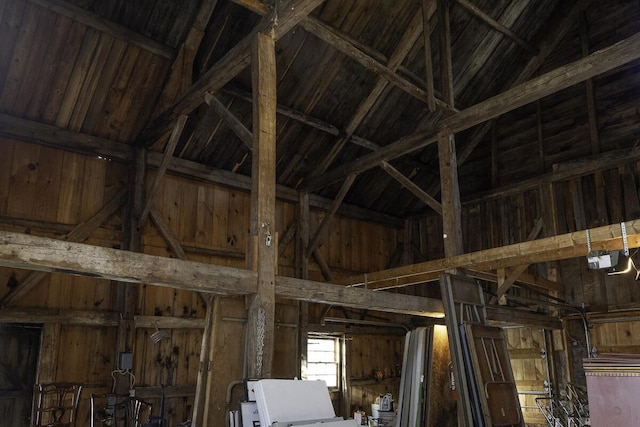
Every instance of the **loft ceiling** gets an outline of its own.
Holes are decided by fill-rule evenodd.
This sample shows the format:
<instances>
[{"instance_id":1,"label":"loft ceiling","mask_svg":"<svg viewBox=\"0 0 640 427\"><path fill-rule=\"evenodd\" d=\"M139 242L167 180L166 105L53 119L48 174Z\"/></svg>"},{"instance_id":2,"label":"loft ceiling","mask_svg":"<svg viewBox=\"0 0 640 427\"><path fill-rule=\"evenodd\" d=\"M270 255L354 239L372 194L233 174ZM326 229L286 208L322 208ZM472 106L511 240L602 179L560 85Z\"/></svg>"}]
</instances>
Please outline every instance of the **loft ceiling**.
<instances>
[{"instance_id":1,"label":"loft ceiling","mask_svg":"<svg viewBox=\"0 0 640 427\"><path fill-rule=\"evenodd\" d=\"M152 150L163 151L173 122L163 113L223 58L275 10L284 24L291 2L280 1L264 3L254 0L151 0L139 1L101 0L7 0L0 4L0 86L0 113L127 144L149 144ZM280 35L276 46L278 81L277 182L290 188L303 189L326 170L332 171L417 132L433 130L452 109L443 100L438 39L442 28L435 1L425 1L431 32L431 48L437 109L429 111L427 97L422 1L326 0L291 30ZM638 1L597 2L548 0L459 0L447 2L450 18L454 108L460 111L498 94L512 86L636 34L640 21ZM596 152L589 143L589 125L583 85L577 85L508 113L488 125L477 126L456 135L462 198L550 172L555 164L632 146L640 137L640 128L635 111L640 93L639 65L636 61L594 79L602 140ZM250 176L251 152L220 114L226 110L251 131L250 75L247 68L207 98L197 97L173 155L214 168ZM435 143L388 161L384 168L374 167L358 174L346 195L344 202L397 217L432 212L431 208L391 176L398 172L438 200L438 149ZM332 199L339 193L343 179L314 191ZM161 137L144 139L155 130L165 131ZM540 67L530 68L534 58Z\"/></svg>"}]
</instances>

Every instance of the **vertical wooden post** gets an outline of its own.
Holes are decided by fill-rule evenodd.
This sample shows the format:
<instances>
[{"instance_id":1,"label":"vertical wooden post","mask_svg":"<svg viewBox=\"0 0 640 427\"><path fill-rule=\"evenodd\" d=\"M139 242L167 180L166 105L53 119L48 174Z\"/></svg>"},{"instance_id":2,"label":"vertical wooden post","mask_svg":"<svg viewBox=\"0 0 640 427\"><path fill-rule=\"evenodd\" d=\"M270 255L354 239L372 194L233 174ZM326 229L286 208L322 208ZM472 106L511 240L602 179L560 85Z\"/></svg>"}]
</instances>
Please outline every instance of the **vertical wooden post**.
<instances>
[{"instance_id":1,"label":"vertical wooden post","mask_svg":"<svg viewBox=\"0 0 640 427\"><path fill-rule=\"evenodd\" d=\"M275 230L276 146L276 80L275 41L272 29L268 34L258 33L254 41L252 52L253 118L252 176L251 209L251 233L257 241L255 257L258 275L257 293L252 300L249 311L248 334L248 376L254 378L270 378L272 369L274 334L276 253L277 249Z\"/></svg>"},{"instance_id":2,"label":"vertical wooden post","mask_svg":"<svg viewBox=\"0 0 640 427\"><path fill-rule=\"evenodd\" d=\"M431 28L429 20L429 0L422 0L423 34L424 47L425 65L425 80L428 98L427 97L429 111L435 111L436 107L434 84L433 65L432 60L431 41L430 36L431 32Z\"/></svg>"},{"instance_id":3,"label":"vertical wooden post","mask_svg":"<svg viewBox=\"0 0 640 427\"><path fill-rule=\"evenodd\" d=\"M142 231L139 224L144 205L147 151L144 147L135 147L134 152L134 158L130 167L129 177L130 181L129 198L123 243L123 249L136 252L142 252ZM135 330L134 321L138 300L138 284L118 284L118 301L121 318L118 330L115 360L118 364L120 352L133 352L135 340ZM116 393L128 393L130 385L127 377L121 375L116 377ZM115 365L115 369L120 368Z\"/></svg>"},{"instance_id":4,"label":"vertical wooden post","mask_svg":"<svg viewBox=\"0 0 640 427\"><path fill-rule=\"evenodd\" d=\"M438 134L438 153L440 169L441 195L443 226L444 250L446 258L464 253L463 249L461 219L461 207L458 180L457 161L454 134L446 131ZM463 404L459 404L457 413L458 425L465 426L470 425L470 421L468 408ZM451 347L453 359L456 366L455 358L459 356L459 353L455 351L454 347ZM462 364L462 360L458 360L458 364ZM449 272L455 273L455 269Z\"/></svg>"},{"instance_id":5,"label":"vertical wooden post","mask_svg":"<svg viewBox=\"0 0 640 427\"><path fill-rule=\"evenodd\" d=\"M219 335L220 323L220 311L221 297L213 297L212 306L212 311L211 316L212 318L210 334L210 342L207 350L209 363L209 367L213 367L212 364L214 357L214 353ZM212 402L213 388L216 384L212 374L207 376L207 377L203 411L202 424L192 424L192 427L196 427L207 426L211 424L210 420L211 416L210 414L214 405ZM194 415L194 421L196 418Z\"/></svg>"},{"instance_id":6,"label":"vertical wooden post","mask_svg":"<svg viewBox=\"0 0 640 427\"><path fill-rule=\"evenodd\" d=\"M56 381L57 364L58 354L58 343L59 343L61 327L59 323L45 323L43 327L39 357L36 380L36 383L50 383Z\"/></svg>"},{"instance_id":7,"label":"vertical wooden post","mask_svg":"<svg viewBox=\"0 0 640 427\"><path fill-rule=\"evenodd\" d=\"M206 400L207 388L209 381L209 373L211 369L209 356L211 344L214 318L214 304L212 296L207 296L207 309L205 321L205 326L202 339L196 387L192 420L192 427L204 426L204 419Z\"/></svg>"},{"instance_id":8,"label":"vertical wooden post","mask_svg":"<svg viewBox=\"0 0 640 427\"><path fill-rule=\"evenodd\" d=\"M450 29L449 8L449 0L438 0L437 6L440 29L439 45L441 78L441 91L443 101L453 107L454 103L453 77L452 68L451 33Z\"/></svg>"},{"instance_id":9,"label":"vertical wooden post","mask_svg":"<svg viewBox=\"0 0 640 427\"><path fill-rule=\"evenodd\" d=\"M447 257L462 254L463 250L461 219L461 207L458 180L456 153L454 135L451 133L444 132L438 135L438 152L440 167L441 191L441 199L443 215L443 232L445 256Z\"/></svg>"},{"instance_id":10,"label":"vertical wooden post","mask_svg":"<svg viewBox=\"0 0 640 427\"><path fill-rule=\"evenodd\" d=\"M303 279L309 279L309 255L306 250L308 246L310 237L309 198L309 194L305 192L301 192L298 197L297 224L297 228L295 244L295 257L296 277ZM299 348L298 361L298 374L301 378L306 369L309 304L306 302L299 302L298 350Z\"/></svg>"},{"instance_id":11,"label":"vertical wooden post","mask_svg":"<svg viewBox=\"0 0 640 427\"><path fill-rule=\"evenodd\" d=\"M409 265L413 263L412 249L411 245L412 241L412 221L408 219L404 219L403 240L403 265Z\"/></svg>"},{"instance_id":12,"label":"vertical wooden post","mask_svg":"<svg viewBox=\"0 0 640 427\"><path fill-rule=\"evenodd\" d=\"M497 188L499 183L499 164L498 157L499 153L498 146L498 128L497 119L495 119L490 122L491 124L491 179L493 188Z\"/></svg>"}]
</instances>

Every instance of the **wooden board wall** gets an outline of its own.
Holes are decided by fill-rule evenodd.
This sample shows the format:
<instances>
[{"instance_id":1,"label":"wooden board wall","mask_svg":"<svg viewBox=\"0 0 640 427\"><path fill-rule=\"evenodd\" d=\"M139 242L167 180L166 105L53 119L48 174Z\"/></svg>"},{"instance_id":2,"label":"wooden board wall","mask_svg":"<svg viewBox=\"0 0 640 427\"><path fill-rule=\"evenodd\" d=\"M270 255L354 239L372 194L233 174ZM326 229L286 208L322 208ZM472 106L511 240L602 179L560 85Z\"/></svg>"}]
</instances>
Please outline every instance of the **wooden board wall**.
<instances>
[{"instance_id":1,"label":"wooden board wall","mask_svg":"<svg viewBox=\"0 0 640 427\"><path fill-rule=\"evenodd\" d=\"M0 225L1 229L59 238L96 212L125 185L128 174L126 165L37 145L2 138L0 142ZM248 234L249 193L168 175L154 204L191 260L244 268L244 256ZM170 339L155 344L149 339L155 328L139 328L135 330L134 365L137 386L148 390L161 384L179 386L178 395L167 399L167 415L174 424L190 417L198 368L202 329L170 329ZM77 381L88 384L81 405L81 420L88 420L88 398L91 392L110 391L117 356L114 352L118 329L114 326L92 327L62 325L55 345L57 358L49 375L52 381ZM398 230L337 215L333 219L319 248L337 277L349 273L379 270L386 266L397 244ZM240 319L246 318L245 298L225 298L214 324L213 386L210 393L209 426L222 426L227 410L237 408L239 391L235 390L231 409L225 405L227 385L243 378L244 324ZM117 311L117 284L109 281L49 273L38 286L19 301L19 306L51 309ZM205 306L195 293L151 286L141 285L136 306L138 315L205 319ZM297 341L298 303L285 300L278 302L274 374L280 378L297 376ZM86 243L117 248L121 245L124 209L120 209L89 237ZM171 256L164 238L148 220L143 229L143 252L154 255ZM295 219L295 205L277 201L274 231L282 235ZM20 283L29 272L4 269L0 270L0 298L10 291L8 284ZM290 243L279 258L279 274L290 275L294 273L294 244ZM311 232L321 223L325 212L311 211ZM363 350L366 354L381 350L384 344L365 340L360 344L373 347ZM311 278L324 280L316 261L311 262ZM158 388L146 392L155 407L159 407ZM150 187L156 172L151 171L146 180ZM399 358L397 346L391 346L395 358ZM396 364L389 362L389 370Z\"/></svg>"}]
</instances>

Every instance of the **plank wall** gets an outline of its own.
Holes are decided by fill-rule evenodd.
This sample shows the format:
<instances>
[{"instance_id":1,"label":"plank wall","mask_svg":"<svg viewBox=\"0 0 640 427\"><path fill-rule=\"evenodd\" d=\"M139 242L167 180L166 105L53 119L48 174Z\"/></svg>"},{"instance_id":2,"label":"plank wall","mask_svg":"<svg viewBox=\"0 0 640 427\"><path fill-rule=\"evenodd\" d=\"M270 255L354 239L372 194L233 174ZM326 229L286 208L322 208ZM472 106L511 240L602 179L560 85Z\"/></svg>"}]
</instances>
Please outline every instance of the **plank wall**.
<instances>
[{"instance_id":1,"label":"plank wall","mask_svg":"<svg viewBox=\"0 0 640 427\"><path fill-rule=\"evenodd\" d=\"M127 167L119 163L2 138L0 142L0 228L7 230L59 238L90 217L125 186L128 173ZM168 175L154 204L182 245L190 260L243 268L249 224L249 193ZM170 339L154 344L150 338L155 328L136 328L133 348L135 385L159 409L159 384L168 384L167 415L172 425L190 418L198 370L202 329L170 329ZM78 381L86 385L81 404L81 424L88 423L90 393L104 393L112 388L112 372L116 366L117 327L113 326L83 326L46 324L44 346L52 357L41 365L41 378L50 381ZM244 333L247 304L244 298L220 298L214 320L212 382L210 389L209 426L222 426L228 409L235 409L241 393L235 388L231 406L226 404L227 385L243 378ZM386 266L398 242L399 230L336 216L327 230L319 250L336 275L382 269ZM107 313L118 311L118 284L105 280L48 273L35 288L18 301L19 307L65 310L89 310ZM204 319L207 309L195 293L141 284L136 309L137 315ZM299 309L297 301L278 301L274 377L289 377L297 376L298 329ZM122 241L123 206L85 241L90 244L118 248ZM164 238L148 220L143 229L142 241L144 253L171 257ZM277 202L275 232L281 234L295 221L295 205ZM6 295L14 284L19 284L30 272L4 269L0 270L0 297ZM279 274L292 275L294 271L294 246L291 242L279 257ZM365 354L384 353L387 341L363 340ZM392 353L381 358L382 368L393 369L399 357L398 343L391 345ZM325 213L311 211L311 231L320 224ZM324 280L317 263L311 260L311 279ZM151 185L155 172L150 171L146 183ZM367 393L372 396L384 391L376 389Z\"/></svg>"},{"instance_id":2,"label":"plank wall","mask_svg":"<svg viewBox=\"0 0 640 427\"><path fill-rule=\"evenodd\" d=\"M375 402L376 398L387 393L391 393L397 403L399 395L399 389L404 343L404 336L391 337L385 336L359 335L348 335L346 344L347 348L347 370L349 377L348 383L350 387L349 394L351 398L351 413L359 409L364 410L366 414L371 415L371 405ZM376 371L379 371L382 378L376 377Z\"/></svg>"}]
</instances>

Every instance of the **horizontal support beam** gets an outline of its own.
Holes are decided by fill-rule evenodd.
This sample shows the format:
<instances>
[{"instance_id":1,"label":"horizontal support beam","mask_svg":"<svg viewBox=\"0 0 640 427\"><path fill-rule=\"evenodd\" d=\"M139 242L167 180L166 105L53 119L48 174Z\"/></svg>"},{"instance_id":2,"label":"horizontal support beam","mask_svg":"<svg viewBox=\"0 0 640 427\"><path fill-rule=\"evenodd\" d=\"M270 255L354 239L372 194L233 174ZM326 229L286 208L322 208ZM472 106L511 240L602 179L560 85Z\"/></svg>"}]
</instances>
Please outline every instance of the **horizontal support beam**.
<instances>
[{"instance_id":1,"label":"horizontal support beam","mask_svg":"<svg viewBox=\"0 0 640 427\"><path fill-rule=\"evenodd\" d=\"M530 264L586 256L588 252L585 230L541 239L434 260L396 268L369 273L347 279L352 286L359 286L366 285L375 288L384 289L432 281L446 270L457 268L468 268L478 270L493 270L498 268L511 267L523 264ZM596 228L590 230L592 250L621 250L623 246L620 223ZM640 247L640 219L625 222L629 248L635 248Z\"/></svg>"},{"instance_id":2,"label":"horizontal support beam","mask_svg":"<svg viewBox=\"0 0 640 427\"><path fill-rule=\"evenodd\" d=\"M640 58L640 32L611 46L597 51L581 59L556 69L512 88L493 97L461 111L457 114L443 120L442 127L450 132L456 133L470 128L481 123L498 117L503 114L579 83L607 72Z\"/></svg>"},{"instance_id":3,"label":"horizontal support beam","mask_svg":"<svg viewBox=\"0 0 640 427\"><path fill-rule=\"evenodd\" d=\"M362 289L353 288L344 286L278 276L276 280L276 294L280 297L310 302L357 308L366 308L372 310L391 312L420 316L437 317L442 317L444 313L441 301L436 299Z\"/></svg>"},{"instance_id":4,"label":"horizontal support beam","mask_svg":"<svg viewBox=\"0 0 640 427\"><path fill-rule=\"evenodd\" d=\"M256 293L257 285L257 273L253 271L143 254L28 235L0 231L0 266L100 278L129 283L141 283L178 289L227 295L244 295ZM441 302L435 299L361 289L299 279L277 276L275 293L278 297L305 301L360 308L364 306L376 310L423 316L441 316L443 312Z\"/></svg>"},{"instance_id":5,"label":"horizontal support beam","mask_svg":"<svg viewBox=\"0 0 640 427\"><path fill-rule=\"evenodd\" d=\"M546 314L516 309L508 307L494 306L486 306L487 312L487 319L490 323L502 326L514 325L523 326L529 326L547 329L558 330L563 328L559 318Z\"/></svg>"},{"instance_id":6,"label":"horizontal support beam","mask_svg":"<svg viewBox=\"0 0 640 427\"><path fill-rule=\"evenodd\" d=\"M130 162L132 158L132 147L126 144L25 119L5 114L0 114L0 136L92 156L123 162ZM216 169L203 164L179 158L173 156L167 170L172 173L196 180L225 186L241 190L250 191L252 181L249 177L220 169ZM354 205L342 204L338 210L339 214L362 220L377 222L399 228L403 227L403 221L399 218L360 208ZM282 200L294 203L298 202L298 191L292 188L277 185L277 197ZM331 208L332 200L316 195L310 195L310 206L315 209L327 211ZM148 166L156 169L160 167L163 157L162 153L151 151L148 155Z\"/></svg>"},{"instance_id":7,"label":"horizontal support beam","mask_svg":"<svg viewBox=\"0 0 640 427\"><path fill-rule=\"evenodd\" d=\"M185 318L162 316L148 316L136 315L134 318L134 323L136 328L148 328L171 329L204 329L205 325L205 319Z\"/></svg>"},{"instance_id":8,"label":"horizontal support beam","mask_svg":"<svg viewBox=\"0 0 640 427\"><path fill-rule=\"evenodd\" d=\"M105 311L48 309L34 308L5 308L0 310L0 323L13 323L34 324L55 323L78 326L113 327L118 327L120 320L120 313Z\"/></svg>"},{"instance_id":9,"label":"horizontal support beam","mask_svg":"<svg viewBox=\"0 0 640 427\"><path fill-rule=\"evenodd\" d=\"M0 136L16 139L97 157L127 162L132 159L132 147L126 144L113 141L74 131L6 114L0 114Z\"/></svg>"},{"instance_id":10,"label":"horizontal support beam","mask_svg":"<svg viewBox=\"0 0 640 427\"><path fill-rule=\"evenodd\" d=\"M207 292L228 295L246 295L255 291L257 277L255 272L240 269L148 255L121 250L68 242L16 233L0 232L0 265L7 267L76 275L106 279L129 283L144 283L152 285L202 292Z\"/></svg>"},{"instance_id":11,"label":"horizontal support beam","mask_svg":"<svg viewBox=\"0 0 640 427\"><path fill-rule=\"evenodd\" d=\"M473 204L502 198L521 193L538 188L545 183L549 183L565 181L607 170L617 168L623 165L639 161L640 159L640 147L633 147L628 149L622 149L605 152L595 155L576 160L555 164L552 172L544 174L509 185L497 188L493 190L481 193L477 193L470 197L463 200L463 204Z\"/></svg>"},{"instance_id":12,"label":"horizontal support beam","mask_svg":"<svg viewBox=\"0 0 640 427\"><path fill-rule=\"evenodd\" d=\"M640 32L609 47L597 51L588 56L513 87L495 96L461 111L442 120L437 128L411 135L389 144L379 151L362 157L352 162L328 171L323 175L303 183L306 191L316 191L326 187L352 173L360 173L377 166L383 161L387 161L418 150L437 141L437 134L442 131L449 133L457 133L516 109L522 106L609 71L640 58Z\"/></svg>"}]
</instances>

